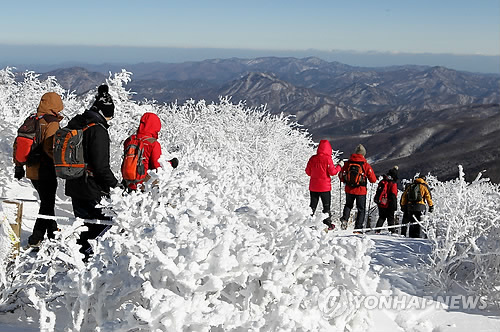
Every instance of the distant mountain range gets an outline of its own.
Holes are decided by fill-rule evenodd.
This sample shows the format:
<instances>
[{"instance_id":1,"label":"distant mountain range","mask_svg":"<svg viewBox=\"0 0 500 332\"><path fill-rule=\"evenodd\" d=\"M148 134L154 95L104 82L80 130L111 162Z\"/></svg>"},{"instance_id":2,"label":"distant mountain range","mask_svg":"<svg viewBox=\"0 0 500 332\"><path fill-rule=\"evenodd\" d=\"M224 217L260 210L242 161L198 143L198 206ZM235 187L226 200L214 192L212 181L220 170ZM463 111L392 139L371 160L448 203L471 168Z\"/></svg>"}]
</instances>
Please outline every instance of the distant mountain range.
<instances>
[{"instance_id":1,"label":"distant mountain range","mask_svg":"<svg viewBox=\"0 0 500 332\"><path fill-rule=\"evenodd\" d=\"M137 93L136 100L154 99L160 102L183 102L188 99L215 101L221 96L231 96L234 103L244 99L248 106L255 107L265 104L270 112L296 115L297 121L307 128L315 140L330 139L334 148L348 153L359 143L364 143L378 175L382 174L395 164L399 164L402 177L411 177L417 172L431 172L443 180L456 178L458 164L462 164L470 178L487 168L485 175L500 183L500 147L494 138L499 137L500 101L500 76L456 71L442 67L402 66L379 68L352 67L338 62L329 62L316 58L287 58L267 57L252 59L217 59L173 64L157 63L145 63L125 66L134 76L128 87ZM115 68L105 65L54 70L43 75L54 75L65 88L83 93L103 82L109 70L118 72L123 66Z\"/></svg>"}]
</instances>

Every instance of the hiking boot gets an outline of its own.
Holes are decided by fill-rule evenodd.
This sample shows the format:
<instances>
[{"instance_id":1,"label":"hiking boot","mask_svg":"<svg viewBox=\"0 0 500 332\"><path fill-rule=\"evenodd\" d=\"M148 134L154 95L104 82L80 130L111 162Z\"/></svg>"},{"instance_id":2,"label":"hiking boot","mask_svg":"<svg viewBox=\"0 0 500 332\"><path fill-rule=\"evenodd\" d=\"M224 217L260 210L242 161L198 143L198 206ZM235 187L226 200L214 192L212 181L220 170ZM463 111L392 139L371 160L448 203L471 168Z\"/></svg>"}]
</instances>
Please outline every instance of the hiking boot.
<instances>
[{"instance_id":1,"label":"hiking boot","mask_svg":"<svg viewBox=\"0 0 500 332\"><path fill-rule=\"evenodd\" d=\"M41 239L37 239L32 235L28 237L28 246L31 247L39 247L42 241Z\"/></svg>"},{"instance_id":2,"label":"hiking boot","mask_svg":"<svg viewBox=\"0 0 500 332\"><path fill-rule=\"evenodd\" d=\"M334 224L330 224L327 230L328 231L333 231L335 229L335 225Z\"/></svg>"},{"instance_id":3,"label":"hiking boot","mask_svg":"<svg viewBox=\"0 0 500 332\"><path fill-rule=\"evenodd\" d=\"M341 229L344 230L346 230L348 225L348 221L341 218L340 219L341 225Z\"/></svg>"},{"instance_id":4,"label":"hiking boot","mask_svg":"<svg viewBox=\"0 0 500 332\"><path fill-rule=\"evenodd\" d=\"M32 249L32 251L37 252L39 251L42 241L38 241L37 243L32 243L34 244L28 242L28 243L24 248L24 250Z\"/></svg>"},{"instance_id":5,"label":"hiking boot","mask_svg":"<svg viewBox=\"0 0 500 332\"><path fill-rule=\"evenodd\" d=\"M353 234L364 234L362 232L358 231L353 231Z\"/></svg>"}]
</instances>

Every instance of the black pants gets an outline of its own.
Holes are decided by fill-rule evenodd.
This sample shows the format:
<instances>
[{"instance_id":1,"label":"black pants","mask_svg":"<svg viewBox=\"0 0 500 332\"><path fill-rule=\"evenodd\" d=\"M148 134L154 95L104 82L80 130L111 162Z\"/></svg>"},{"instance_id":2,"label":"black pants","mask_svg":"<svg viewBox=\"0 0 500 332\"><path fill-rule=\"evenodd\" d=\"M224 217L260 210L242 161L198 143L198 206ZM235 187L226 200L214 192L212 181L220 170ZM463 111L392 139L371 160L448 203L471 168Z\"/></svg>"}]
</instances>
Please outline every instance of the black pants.
<instances>
[{"instance_id":1,"label":"black pants","mask_svg":"<svg viewBox=\"0 0 500 332\"><path fill-rule=\"evenodd\" d=\"M316 192L310 191L310 206L312 210L313 215L314 214L318 204L320 198L322 203L323 207L322 213L330 213L331 203L331 193L330 191L324 192Z\"/></svg>"},{"instance_id":2,"label":"black pants","mask_svg":"<svg viewBox=\"0 0 500 332\"><path fill-rule=\"evenodd\" d=\"M355 229L362 229L366 212L366 195L355 195L346 193L346 202L343 211L342 220L347 221L349 220L350 213L354 205L354 202L356 202L356 207L358 212L355 224Z\"/></svg>"},{"instance_id":3,"label":"black pants","mask_svg":"<svg viewBox=\"0 0 500 332\"><path fill-rule=\"evenodd\" d=\"M84 219L88 219L111 220L111 217L106 216L103 214L102 209L96 207L100 202L96 200L81 200L72 198L72 204L75 217ZM111 227L106 225L84 222L84 225L88 227L88 230L81 233L80 237L76 242L81 245L80 252L84 254L87 260L92 253L91 246L88 240L96 238L101 235Z\"/></svg>"},{"instance_id":4,"label":"black pants","mask_svg":"<svg viewBox=\"0 0 500 332\"><path fill-rule=\"evenodd\" d=\"M405 225L409 223L412 223L417 221L415 220L421 221L422 213L422 211L405 211L403 215L403 219L402 224ZM421 227L420 224L414 224L416 225L404 226L401 229L401 234L405 236L406 236L407 228L409 228L409 237L412 238L420 238Z\"/></svg>"},{"instance_id":5,"label":"black pants","mask_svg":"<svg viewBox=\"0 0 500 332\"><path fill-rule=\"evenodd\" d=\"M388 226L394 226L395 224L395 217L394 215L395 211L391 209L378 207L379 215L379 217L377 221L376 227L382 227L385 221L386 220L387 220ZM396 228L391 228L389 229L391 233L396 233Z\"/></svg>"},{"instance_id":6,"label":"black pants","mask_svg":"<svg viewBox=\"0 0 500 332\"><path fill-rule=\"evenodd\" d=\"M40 200L39 214L51 216L55 216L55 201L57 186L57 180L54 168L49 165L41 164L39 171L39 180L31 180L32 183L39 196ZM56 221L51 219L47 219L37 218L34 225L32 235L28 238L28 242L30 245L34 245L43 240L46 233L48 238L54 239L54 232L58 229Z\"/></svg>"}]
</instances>

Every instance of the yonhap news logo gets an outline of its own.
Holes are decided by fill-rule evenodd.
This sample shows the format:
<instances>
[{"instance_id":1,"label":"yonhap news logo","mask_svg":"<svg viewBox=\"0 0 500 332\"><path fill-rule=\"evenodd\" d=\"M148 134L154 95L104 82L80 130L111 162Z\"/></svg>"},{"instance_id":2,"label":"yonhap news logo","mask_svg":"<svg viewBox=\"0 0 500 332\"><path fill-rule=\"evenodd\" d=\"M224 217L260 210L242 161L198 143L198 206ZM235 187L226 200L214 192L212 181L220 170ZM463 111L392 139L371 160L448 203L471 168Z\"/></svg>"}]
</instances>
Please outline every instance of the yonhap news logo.
<instances>
[{"instance_id":1,"label":"yonhap news logo","mask_svg":"<svg viewBox=\"0 0 500 332\"><path fill-rule=\"evenodd\" d=\"M318 298L318 305L324 317L332 318L351 313L362 308L369 310L381 309L392 310L423 310L432 307L436 309L457 310L483 310L487 308L487 304L483 297L477 296L453 295L431 296L416 296L407 294L393 295L374 294L370 295L356 295L344 286L330 287L324 290Z\"/></svg>"}]
</instances>

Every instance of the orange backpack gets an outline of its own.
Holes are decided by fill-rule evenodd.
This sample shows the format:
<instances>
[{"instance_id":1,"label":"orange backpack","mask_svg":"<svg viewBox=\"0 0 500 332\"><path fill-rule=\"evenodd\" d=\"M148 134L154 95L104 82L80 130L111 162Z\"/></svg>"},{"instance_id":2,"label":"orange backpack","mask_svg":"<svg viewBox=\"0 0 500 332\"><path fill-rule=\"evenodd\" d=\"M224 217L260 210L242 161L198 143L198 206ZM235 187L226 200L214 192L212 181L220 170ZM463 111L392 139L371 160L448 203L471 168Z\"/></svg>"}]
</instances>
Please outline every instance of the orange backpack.
<instances>
[{"instance_id":1,"label":"orange backpack","mask_svg":"<svg viewBox=\"0 0 500 332\"><path fill-rule=\"evenodd\" d=\"M349 186L354 188L367 185L367 179L363 167L364 162L348 161L347 171L343 172L343 181Z\"/></svg>"},{"instance_id":2,"label":"orange backpack","mask_svg":"<svg viewBox=\"0 0 500 332\"><path fill-rule=\"evenodd\" d=\"M83 176L87 168L84 158L83 132L97 123L91 123L81 129L59 128L54 135L53 152L54 164L57 177L65 179L74 179Z\"/></svg>"},{"instance_id":3,"label":"orange backpack","mask_svg":"<svg viewBox=\"0 0 500 332\"><path fill-rule=\"evenodd\" d=\"M157 140L151 137L149 138L138 138L137 135L132 135L129 139L126 146L124 148L124 155L122 164L121 169L123 180L125 180L127 184L131 184L138 183L142 181L146 178L147 174L144 164L144 145L145 141L153 143Z\"/></svg>"}]
</instances>

